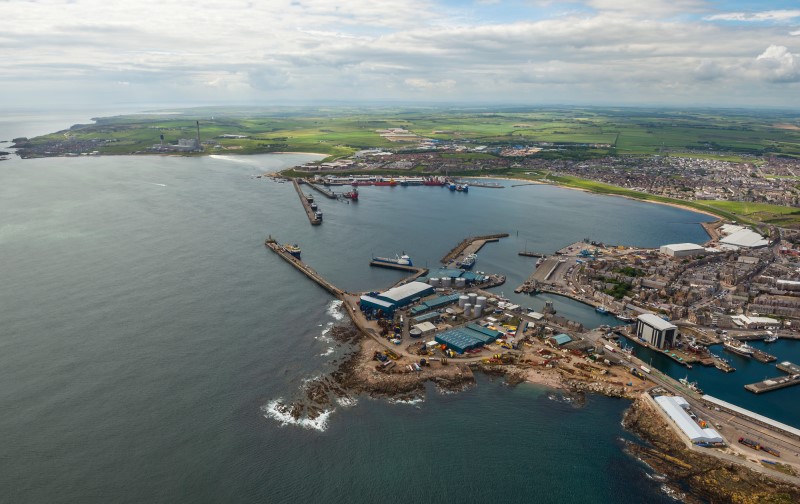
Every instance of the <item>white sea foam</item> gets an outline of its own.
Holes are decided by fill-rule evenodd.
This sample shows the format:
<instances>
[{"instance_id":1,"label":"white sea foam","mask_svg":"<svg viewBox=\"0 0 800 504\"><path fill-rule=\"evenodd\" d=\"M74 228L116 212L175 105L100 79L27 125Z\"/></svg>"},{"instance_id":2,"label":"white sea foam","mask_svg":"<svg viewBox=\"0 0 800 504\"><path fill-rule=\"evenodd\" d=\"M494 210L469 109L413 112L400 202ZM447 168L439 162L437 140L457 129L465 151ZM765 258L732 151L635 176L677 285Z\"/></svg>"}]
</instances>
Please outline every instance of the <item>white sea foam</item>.
<instances>
[{"instance_id":1,"label":"white sea foam","mask_svg":"<svg viewBox=\"0 0 800 504\"><path fill-rule=\"evenodd\" d=\"M315 339L328 343L332 342L332 338L329 335L334 325L334 322L329 322L324 326L325 328L321 332L319 336L315 337Z\"/></svg>"},{"instance_id":2,"label":"white sea foam","mask_svg":"<svg viewBox=\"0 0 800 504\"><path fill-rule=\"evenodd\" d=\"M327 305L326 309L326 313L335 319L335 320L340 321L344 319L345 315L342 310L343 301L339 300L333 300Z\"/></svg>"},{"instance_id":3,"label":"white sea foam","mask_svg":"<svg viewBox=\"0 0 800 504\"><path fill-rule=\"evenodd\" d=\"M295 419L287 410L281 399L277 399L272 401L262 408L265 418L270 418L276 420L281 426L292 425L307 429L311 429L323 432L327 429L329 416L336 410L325 410L313 419L306 417Z\"/></svg>"},{"instance_id":4,"label":"white sea foam","mask_svg":"<svg viewBox=\"0 0 800 504\"><path fill-rule=\"evenodd\" d=\"M319 355L323 357L328 356L334 353L334 347L332 346L330 347L328 347L326 351Z\"/></svg>"},{"instance_id":5,"label":"white sea foam","mask_svg":"<svg viewBox=\"0 0 800 504\"><path fill-rule=\"evenodd\" d=\"M358 402L359 401L355 398L351 397L340 397L336 399L336 400L339 405L346 408L347 407L351 407L355 406Z\"/></svg>"},{"instance_id":6,"label":"white sea foam","mask_svg":"<svg viewBox=\"0 0 800 504\"><path fill-rule=\"evenodd\" d=\"M416 405L420 404L424 402L424 398L420 397L414 397L416 398L404 399L390 399L389 402L393 404Z\"/></svg>"},{"instance_id":7,"label":"white sea foam","mask_svg":"<svg viewBox=\"0 0 800 504\"><path fill-rule=\"evenodd\" d=\"M665 484L660 485L660 490L665 494L674 500L679 502L683 502L686 496L683 492L679 492Z\"/></svg>"}]
</instances>

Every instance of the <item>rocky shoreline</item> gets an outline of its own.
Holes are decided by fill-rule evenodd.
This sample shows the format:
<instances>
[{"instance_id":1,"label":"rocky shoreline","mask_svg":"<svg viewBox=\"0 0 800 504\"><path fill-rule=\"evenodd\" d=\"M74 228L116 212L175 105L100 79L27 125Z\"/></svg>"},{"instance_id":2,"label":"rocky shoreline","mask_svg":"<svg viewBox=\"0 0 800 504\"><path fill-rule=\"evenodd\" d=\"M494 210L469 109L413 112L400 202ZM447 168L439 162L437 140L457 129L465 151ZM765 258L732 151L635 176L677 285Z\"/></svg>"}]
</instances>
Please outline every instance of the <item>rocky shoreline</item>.
<instances>
[{"instance_id":1,"label":"rocky shoreline","mask_svg":"<svg viewBox=\"0 0 800 504\"><path fill-rule=\"evenodd\" d=\"M665 491L684 502L781 503L800 502L800 488L764 475L741 465L688 449L685 444L641 396L638 392L618 384L585 380L553 370L532 371L519 366L483 363L435 365L416 371L385 373L372 357L379 345L351 324L332 327L331 336L341 345L351 345L353 349L330 374L311 381L304 386L303 397L290 404L281 404L277 408L296 419L316 419L337 405L355 404L357 396L396 401L413 401L424 397L426 383L432 382L441 393L459 392L476 385L475 372L502 377L510 387L528 381L548 386L581 404L586 392L634 400L623 418L623 426L642 439L644 443L627 442L626 452L642 461L663 476Z\"/></svg>"},{"instance_id":2,"label":"rocky shoreline","mask_svg":"<svg viewBox=\"0 0 800 504\"><path fill-rule=\"evenodd\" d=\"M628 453L637 458L665 477L665 484L671 495L679 496L682 501L692 504L701 502L754 504L759 503L800 503L800 488L757 472L741 465L688 449L685 444L643 398L637 398L624 415L623 426L646 441L647 445L628 443L626 449Z\"/></svg>"}]
</instances>

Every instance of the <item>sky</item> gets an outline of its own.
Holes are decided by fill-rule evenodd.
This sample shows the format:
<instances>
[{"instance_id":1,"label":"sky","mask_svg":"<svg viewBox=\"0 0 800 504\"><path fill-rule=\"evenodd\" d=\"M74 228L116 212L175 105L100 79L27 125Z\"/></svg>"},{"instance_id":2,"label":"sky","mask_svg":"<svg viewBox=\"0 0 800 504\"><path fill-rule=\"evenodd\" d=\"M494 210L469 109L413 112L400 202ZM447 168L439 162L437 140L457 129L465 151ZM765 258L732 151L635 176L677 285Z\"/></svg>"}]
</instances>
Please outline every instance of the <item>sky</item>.
<instances>
[{"instance_id":1,"label":"sky","mask_svg":"<svg viewBox=\"0 0 800 504\"><path fill-rule=\"evenodd\" d=\"M0 0L0 107L80 107L168 103L178 105L368 103L433 103L609 105L756 107L800 109L800 0L723 1L701 0L287 0Z\"/></svg>"}]
</instances>

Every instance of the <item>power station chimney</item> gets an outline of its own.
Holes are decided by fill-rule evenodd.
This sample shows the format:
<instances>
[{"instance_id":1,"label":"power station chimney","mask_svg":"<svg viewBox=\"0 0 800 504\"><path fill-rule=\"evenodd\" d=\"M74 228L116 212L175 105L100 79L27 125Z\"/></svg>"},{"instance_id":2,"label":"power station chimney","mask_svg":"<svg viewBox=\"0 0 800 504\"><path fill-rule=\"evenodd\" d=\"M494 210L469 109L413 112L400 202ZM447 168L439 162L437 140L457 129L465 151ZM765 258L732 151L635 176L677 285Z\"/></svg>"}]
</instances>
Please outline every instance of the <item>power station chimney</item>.
<instances>
[{"instance_id":1,"label":"power station chimney","mask_svg":"<svg viewBox=\"0 0 800 504\"><path fill-rule=\"evenodd\" d=\"M199 151L200 147L200 136L199 119L196 123L197 132L196 137L197 148Z\"/></svg>"}]
</instances>

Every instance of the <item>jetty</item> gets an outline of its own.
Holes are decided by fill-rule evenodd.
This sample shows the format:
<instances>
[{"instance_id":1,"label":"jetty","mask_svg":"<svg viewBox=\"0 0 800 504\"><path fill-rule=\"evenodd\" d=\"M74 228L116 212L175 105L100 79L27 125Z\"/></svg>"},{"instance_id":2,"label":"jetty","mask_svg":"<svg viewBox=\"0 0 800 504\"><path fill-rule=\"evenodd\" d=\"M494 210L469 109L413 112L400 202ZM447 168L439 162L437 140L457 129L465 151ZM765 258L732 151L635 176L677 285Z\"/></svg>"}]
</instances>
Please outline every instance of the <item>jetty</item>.
<instances>
[{"instance_id":1,"label":"jetty","mask_svg":"<svg viewBox=\"0 0 800 504\"><path fill-rule=\"evenodd\" d=\"M311 267L299 259L293 256L287 251L270 236L266 239L265 244L267 247L304 274L313 281L332 294L343 301L345 292L340 289L326 280Z\"/></svg>"},{"instance_id":2,"label":"jetty","mask_svg":"<svg viewBox=\"0 0 800 504\"><path fill-rule=\"evenodd\" d=\"M298 181L293 178L292 182L300 198L302 204L306 212L307 216L309 220L312 225L320 225L323 221L317 217L315 210L311 208L309 199L303 192Z\"/></svg>"},{"instance_id":3,"label":"jetty","mask_svg":"<svg viewBox=\"0 0 800 504\"><path fill-rule=\"evenodd\" d=\"M310 180L304 179L300 179L300 183L303 183L308 185L317 191L325 196L330 199L337 199L337 195L332 191L309 181Z\"/></svg>"},{"instance_id":4,"label":"jetty","mask_svg":"<svg viewBox=\"0 0 800 504\"><path fill-rule=\"evenodd\" d=\"M519 257L520 256L533 257L542 258L546 257L546 254L542 252L528 251L527 250L518 252Z\"/></svg>"},{"instance_id":5,"label":"jetty","mask_svg":"<svg viewBox=\"0 0 800 504\"><path fill-rule=\"evenodd\" d=\"M775 366L777 369L788 374L787 376L782 376L774 378L770 378L756 383L745 385L745 389L756 394L767 392L784 388L795 385L800 384L800 366L788 361L784 361Z\"/></svg>"},{"instance_id":6,"label":"jetty","mask_svg":"<svg viewBox=\"0 0 800 504\"><path fill-rule=\"evenodd\" d=\"M758 349L753 349L753 358L763 363L767 363L776 361L777 357L766 352L762 351Z\"/></svg>"},{"instance_id":7,"label":"jetty","mask_svg":"<svg viewBox=\"0 0 800 504\"><path fill-rule=\"evenodd\" d=\"M485 235L481 236L469 237L463 240L446 254L441 261L443 264L447 264L456 260L460 260L470 254L477 253L486 243L499 241L500 238L504 238L509 236L508 233L500 233L502 234Z\"/></svg>"},{"instance_id":8,"label":"jetty","mask_svg":"<svg viewBox=\"0 0 800 504\"><path fill-rule=\"evenodd\" d=\"M745 385L744 388L753 393L758 394L780 389L795 385L800 384L800 375L794 374L795 375L784 376L767 379L760 382Z\"/></svg>"},{"instance_id":9,"label":"jetty","mask_svg":"<svg viewBox=\"0 0 800 504\"><path fill-rule=\"evenodd\" d=\"M800 374L800 366L799 366L788 361L784 361L776 365L776 368L781 371L791 374Z\"/></svg>"}]
</instances>

